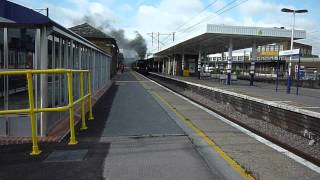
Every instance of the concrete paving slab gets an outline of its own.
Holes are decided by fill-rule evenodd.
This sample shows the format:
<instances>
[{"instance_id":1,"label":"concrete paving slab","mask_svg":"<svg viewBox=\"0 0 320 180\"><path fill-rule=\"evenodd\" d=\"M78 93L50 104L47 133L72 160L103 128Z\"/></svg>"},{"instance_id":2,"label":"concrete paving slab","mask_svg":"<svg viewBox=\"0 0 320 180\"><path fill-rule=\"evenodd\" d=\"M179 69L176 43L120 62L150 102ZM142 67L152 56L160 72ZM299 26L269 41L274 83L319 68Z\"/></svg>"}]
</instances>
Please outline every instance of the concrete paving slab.
<instances>
[{"instance_id":1,"label":"concrete paving slab","mask_svg":"<svg viewBox=\"0 0 320 180\"><path fill-rule=\"evenodd\" d=\"M256 151L254 152L250 152L246 153L240 152L239 153L233 152L227 152L234 157L234 159L240 162L249 168L248 169L256 173L257 178L262 179L282 179L286 180L299 179L319 179L319 175L314 173L313 171L304 167L300 164L294 162L287 157L280 154L275 155L275 154L268 151L264 152L264 151L260 152ZM264 169L264 171L259 171L259 169Z\"/></svg>"},{"instance_id":2,"label":"concrete paving slab","mask_svg":"<svg viewBox=\"0 0 320 180\"><path fill-rule=\"evenodd\" d=\"M195 110L193 111L197 110L194 106L190 104L186 105L187 104L177 104L173 103L174 106L179 110L186 110L188 111Z\"/></svg>"},{"instance_id":3,"label":"concrete paving slab","mask_svg":"<svg viewBox=\"0 0 320 180\"><path fill-rule=\"evenodd\" d=\"M226 123L219 121L221 120L216 120L215 117L211 117L211 119L197 119L199 118L192 119L192 122L198 127L207 132L218 132L216 133L223 132L233 132L231 133L239 132L238 130L230 126L225 124Z\"/></svg>"},{"instance_id":4,"label":"concrete paving slab","mask_svg":"<svg viewBox=\"0 0 320 180\"><path fill-rule=\"evenodd\" d=\"M202 180L211 179L217 179L211 173L206 164L191 144L187 137L164 137L160 138L127 139L126 141L108 141L111 145L110 154L106 157L104 175L105 179L110 179L147 180L151 179L155 180L174 179L184 179L189 180L198 179Z\"/></svg>"},{"instance_id":5,"label":"concrete paving slab","mask_svg":"<svg viewBox=\"0 0 320 180\"><path fill-rule=\"evenodd\" d=\"M179 111L185 115L187 116L185 117L190 117L190 119L203 120L212 120L214 119L210 114L206 113L205 114L203 110L199 110L199 109L197 110L181 110Z\"/></svg>"}]
</instances>

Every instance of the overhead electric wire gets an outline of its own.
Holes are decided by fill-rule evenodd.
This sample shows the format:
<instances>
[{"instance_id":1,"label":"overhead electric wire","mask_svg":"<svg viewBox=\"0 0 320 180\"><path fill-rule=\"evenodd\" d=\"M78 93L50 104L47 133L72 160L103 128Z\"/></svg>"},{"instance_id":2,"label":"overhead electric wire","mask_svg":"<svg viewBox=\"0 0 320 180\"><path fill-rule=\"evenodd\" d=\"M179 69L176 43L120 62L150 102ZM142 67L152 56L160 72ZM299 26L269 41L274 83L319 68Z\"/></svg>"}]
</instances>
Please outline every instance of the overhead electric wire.
<instances>
[{"instance_id":1,"label":"overhead electric wire","mask_svg":"<svg viewBox=\"0 0 320 180\"><path fill-rule=\"evenodd\" d=\"M190 18L189 21L184 23L174 30L178 32L179 28L180 29L187 24L192 20L201 14L207 9L216 3L218 0L216 0L210 3L197 14L197 15Z\"/></svg>"},{"instance_id":2,"label":"overhead electric wire","mask_svg":"<svg viewBox=\"0 0 320 180\"><path fill-rule=\"evenodd\" d=\"M183 23L177 27L174 31L177 31L186 25L192 20L196 17L197 17L210 7L215 4L218 0L214 0L216 1L213 1L210 3L204 8L194 16L189 19L189 21L188 21L184 23ZM166 40L171 36L166 37L163 41L166 42L167 42Z\"/></svg>"},{"instance_id":3,"label":"overhead electric wire","mask_svg":"<svg viewBox=\"0 0 320 180\"><path fill-rule=\"evenodd\" d=\"M242 1L238 1L240 2L239 3L229 8L222 11L220 10L215 12L215 13L208 16L203 19L199 22L189 27L182 32L183 33L190 32L187 30L189 30L196 26L205 22L210 18L212 17L210 16L215 16L214 18L218 17L218 15L220 15L238 6L247 1L249 0L244 0ZM236 2L239 0L234 0L236 1L231 1L233 2L228 5L232 5L232 3ZM222 12L219 12L220 11Z\"/></svg>"},{"instance_id":4,"label":"overhead electric wire","mask_svg":"<svg viewBox=\"0 0 320 180\"><path fill-rule=\"evenodd\" d=\"M249 0L238 1L240 0L234 0L228 3L228 4L216 11L215 12L214 14L209 15L201 20L201 21L197 23L192 25L193 26L190 26L181 33L182 34L190 33L191 32L195 30L190 31L186 31L189 30L200 24L204 23L209 18L211 18L211 16L215 16L214 18L218 17L218 15L220 15L240 5L244 3ZM180 37L181 38L186 36L187 35ZM236 3L238 3L234 5L232 4ZM227 7L230 6L231 6L232 7L228 7L230 8ZM232 6L230 5L232 5L234 6Z\"/></svg>"},{"instance_id":5,"label":"overhead electric wire","mask_svg":"<svg viewBox=\"0 0 320 180\"><path fill-rule=\"evenodd\" d=\"M208 19L210 16L215 15L215 14L220 12L221 11L222 11L229 6L238 1L239 0L234 0L230 2L220 9L214 12L214 14L211 14L202 19L201 21L197 23L192 25L193 26L190 26L185 29L183 29L183 31L181 32L183 32L197 25L202 23L204 19L205 20Z\"/></svg>"},{"instance_id":6,"label":"overhead electric wire","mask_svg":"<svg viewBox=\"0 0 320 180\"><path fill-rule=\"evenodd\" d=\"M238 1L239 0L235 0L231 1L221 8L215 11L215 13L219 13L221 11L226 12L222 10L226 9L228 6L229 6ZM194 27L194 26L199 24L203 22L202 21L205 19L208 19L208 17L212 16L212 14L210 15L206 16L206 17L201 19L199 23L194 24L186 28L188 29ZM181 31L181 34L185 34L186 32L185 30L187 29L185 29ZM168 42L166 41L165 41L163 42ZM214 13L213 16L214 15L215 15ZM179 32L178 30L177 32Z\"/></svg>"}]
</instances>

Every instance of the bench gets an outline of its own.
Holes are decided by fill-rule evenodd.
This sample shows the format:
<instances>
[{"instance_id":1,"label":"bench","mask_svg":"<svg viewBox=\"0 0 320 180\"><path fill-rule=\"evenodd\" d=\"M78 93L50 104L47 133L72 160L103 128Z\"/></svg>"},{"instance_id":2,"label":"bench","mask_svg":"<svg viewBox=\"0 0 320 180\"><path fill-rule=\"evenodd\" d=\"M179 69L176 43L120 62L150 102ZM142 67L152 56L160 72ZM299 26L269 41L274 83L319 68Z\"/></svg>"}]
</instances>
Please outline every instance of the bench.
<instances>
[{"instance_id":1,"label":"bench","mask_svg":"<svg viewBox=\"0 0 320 180\"><path fill-rule=\"evenodd\" d=\"M201 72L200 75L200 79L210 79L211 77L211 73L207 72Z\"/></svg>"},{"instance_id":2,"label":"bench","mask_svg":"<svg viewBox=\"0 0 320 180\"><path fill-rule=\"evenodd\" d=\"M220 82L221 83L226 82L227 78L227 75L225 74L220 74L219 78ZM237 81L237 75L232 74L231 77L231 81Z\"/></svg>"}]
</instances>

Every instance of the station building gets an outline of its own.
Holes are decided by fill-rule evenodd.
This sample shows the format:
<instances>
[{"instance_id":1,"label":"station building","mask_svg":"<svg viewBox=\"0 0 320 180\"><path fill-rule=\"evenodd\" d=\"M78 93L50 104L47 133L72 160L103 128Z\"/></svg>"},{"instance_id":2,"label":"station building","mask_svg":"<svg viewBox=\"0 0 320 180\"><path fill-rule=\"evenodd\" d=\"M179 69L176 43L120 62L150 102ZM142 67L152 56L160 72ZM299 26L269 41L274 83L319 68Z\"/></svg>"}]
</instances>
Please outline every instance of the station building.
<instances>
[{"instance_id":1,"label":"station building","mask_svg":"<svg viewBox=\"0 0 320 180\"><path fill-rule=\"evenodd\" d=\"M98 29L92 26L87 23L84 23L70 28L68 28L72 31L85 38L99 47L112 56L111 71L111 76L115 75L117 70L117 66L119 63L119 48L115 39Z\"/></svg>"},{"instance_id":2,"label":"station building","mask_svg":"<svg viewBox=\"0 0 320 180\"><path fill-rule=\"evenodd\" d=\"M174 75L183 75L183 70L188 70L191 76L197 76L199 72L208 72L222 74L226 74L229 72L236 75L249 75L251 66L251 62L255 62L254 68L256 76L263 76L275 78L277 69L280 77L286 78L288 62L288 57L278 57L279 51L290 49L291 30L282 28L266 27L229 26L225 25L219 25L207 24L207 25L199 27L197 32L191 35L166 46L154 54L153 59L154 66L158 72ZM294 42L294 48L300 48L302 56L301 61L303 66L313 74L318 73L320 69L319 57L312 55L312 46ZM306 30L294 30L294 40L297 40L306 38ZM294 72L299 59L293 56L292 63L293 61L292 72ZM242 53L236 51L246 49L249 48L248 52Z\"/></svg>"},{"instance_id":3,"label":"station building","mask_svg":"<svg viewBox=\"0 0 320 180\"><path fill-rule=\"evenodd\" d=\"M250 65L251 61L255 61L256 67L256 76L275 77L276 75L276 67L279 66L281 76L284 76L287 69L287 62L288 58L279 57L279 51L290 50L290 41L284 41L286 42L274 43L265 45L257 46L257 56L256 60L252 59L252 53L250 50L238 52L232 52L232 60L234 65L233 70L239 75L243 75L244 72L247 76L250 69ZM320 69L320 60L318 56L312 55L312 46L305 44L294 42L293 47L295 49L300 49L301 53L301 65L305 71L307 77L309 74L309 77L314 76L315 70L317 73ZM205 63L205 70L211 72L215 70L219 70L219 66L225 66L229 58L228 56L228 52L224 52L223 54L220 53L207 55L207 59L208 63ZM292 71L294 71L298 63L298 58L293 56L292 62L294 66L292 67Z\"/></svg>"},{"instance_id":4,"label":"station building","mask_svg":"<svg viewBox=\"0 0 320 180\"><path fill-rule=\"evenodd\" d=\"M232 55L233 65L234 63L233 69L236 74L241 76L244 75L249 76L251 61L256 61L255 62L255 66L256 76L260 76L266 78L275 78L277 73L276 69L279 65L279 70L278 72L279 76L285 78L288 62L288 57L279 57L279 51L288 50L290 49L290 40L285 42L277 43L259 46L257 48L257 59L253 60L251 51L235 52ZM301 51L300 65L304 75L299 78L304 79L319 79L320 64L320 60L318 56L312 54L312 46L300 43L294 42L294 49L300 49ZM225 67L227 63L228 57L228 53L225 52L223 55L221 53L215 54L211 54L207 56L208 63L204 64L206 72L211 72L216 73ZM298 57L292 57L292 72L296 72L298 64ZM296 79L296 76L292 77Z\"/></svg>"},{"instance_id":5,"label":"station building","mask_svg":"<svg viewBox=\"0 0 320 180\"><path fill-rule=\"evenodd\" d=\"M117 53L117 46L115 41L109 39L112 46L110 50L107 50L98 43L89 41L95 38L99 41L102 37L84 37L62 26L43 14L17 4L6 0L0 1L0 71L31 69L53 69L57 68L76 69L88 69L91 73L91 85L93 100L96 101L110 83L110 79L115 70L113 69L116 65L112 63ZM64 106L68 104L66 75L42 75L33 75L34 86L35 106L40 108ZM27 90L27 82L25 76L0 76L0 110L6 110L28 108L29 104ZM0 116L0 136L10 137L11 136L30 136L31 132L30 127L30 119L28 114L19 114L17 115L5 115ZM62 128L68 114L64 112L55 112L51 113L37 113L37 129L38 135L45 137L56 131L56 127ZM75 75L73 85L74 100L79 97L79 77ZM85 84L88 78L84 78Z\"/></svg>"}]
</instances>

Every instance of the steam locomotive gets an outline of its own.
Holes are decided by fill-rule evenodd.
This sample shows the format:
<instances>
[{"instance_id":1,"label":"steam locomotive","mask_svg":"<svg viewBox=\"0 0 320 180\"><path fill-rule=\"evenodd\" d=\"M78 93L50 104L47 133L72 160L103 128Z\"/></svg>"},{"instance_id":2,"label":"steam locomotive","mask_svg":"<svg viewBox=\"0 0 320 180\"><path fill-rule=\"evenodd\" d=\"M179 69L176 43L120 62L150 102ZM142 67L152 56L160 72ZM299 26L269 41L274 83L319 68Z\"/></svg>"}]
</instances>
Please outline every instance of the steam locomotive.
<instances>
[{"instance_id":1,"label":"steam locomotive","mask_svg":"<svg viewBox=\"0 0 320 180\"><path fill-rule=\"evenodd\" d=\"M146 60L139 60L135 61L132 65L132 69L133 69L138 72L144 75L148 75L149 69L148 61Z\"/></svg>"}]
</instances>

